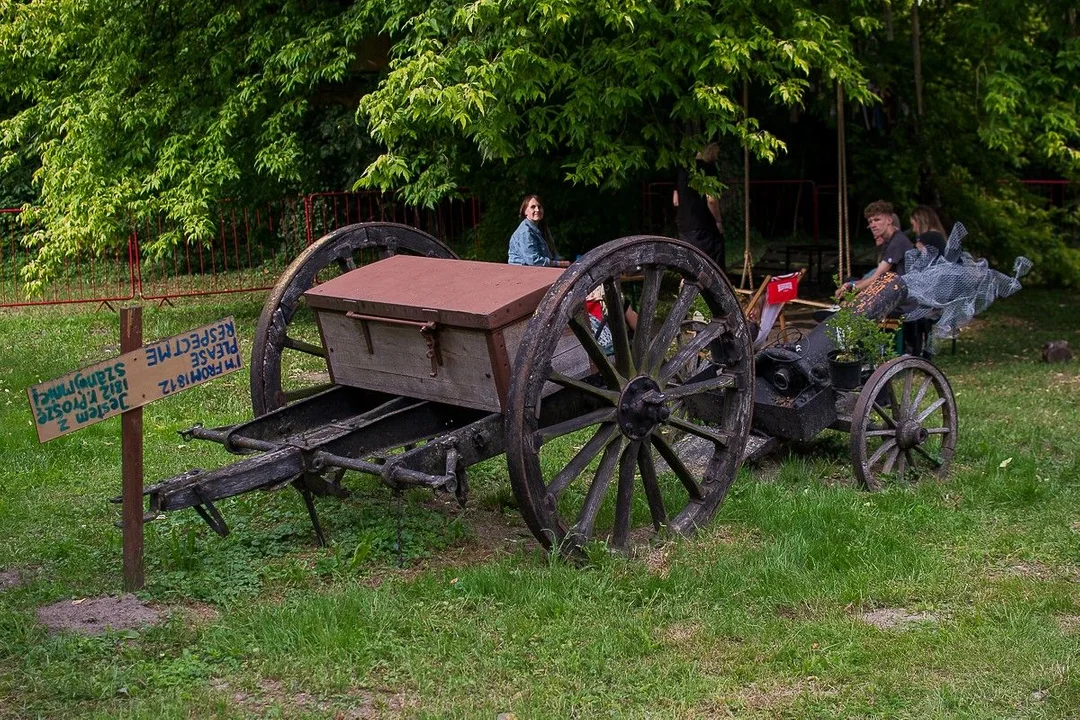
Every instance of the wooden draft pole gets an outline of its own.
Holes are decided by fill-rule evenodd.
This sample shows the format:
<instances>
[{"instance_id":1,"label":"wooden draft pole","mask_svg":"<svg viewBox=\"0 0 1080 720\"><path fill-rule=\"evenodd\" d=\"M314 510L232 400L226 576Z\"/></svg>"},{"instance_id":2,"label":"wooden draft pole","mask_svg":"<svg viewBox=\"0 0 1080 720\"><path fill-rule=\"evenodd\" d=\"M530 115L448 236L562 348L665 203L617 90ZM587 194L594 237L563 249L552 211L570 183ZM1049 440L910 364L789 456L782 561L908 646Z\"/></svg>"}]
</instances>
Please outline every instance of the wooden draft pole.
<instances>
[{"instance_id":1,"label":"wooden draft pole","mask_svg":"<svg viewBox=\"0 0 1080 720\"><path fill-rule=\"evenodd\" d=\"M754 288L752 257L750 243L750 201L749 196L750 188L749 153L748 146L744 141L743 148L744 163L743 174L743 201L744 223L744 254L739 289L750 289ZM744 79L742 97L742 102L744 114L744 122L748 116L748 82Z\"/></svg>"}]
</instances>

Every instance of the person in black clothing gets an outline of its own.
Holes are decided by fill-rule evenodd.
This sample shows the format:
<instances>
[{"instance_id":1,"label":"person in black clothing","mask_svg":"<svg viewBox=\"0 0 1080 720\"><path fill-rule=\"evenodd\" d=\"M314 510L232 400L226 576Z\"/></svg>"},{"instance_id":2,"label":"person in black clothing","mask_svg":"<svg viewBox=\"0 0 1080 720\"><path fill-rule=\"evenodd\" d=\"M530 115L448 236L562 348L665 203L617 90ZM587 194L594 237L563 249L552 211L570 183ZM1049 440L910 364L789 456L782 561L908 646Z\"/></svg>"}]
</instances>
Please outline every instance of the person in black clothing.
<instances>
[{"instance_id":1,"label":"person in black clothing","mask_svg":"<svg viewBox=\"0 0 1080 720\"><path fill-rule=\"evenodd\" d=\"M673 204L677 210L676 220L680 239L699 248L712 258L726 273L724 237L721 212L718 199L707 195L703 195L690 186L690 174L685 168L679 168L673 199ZM698 171L713 177L717 176L716 161L719 150L717 143L712 143L696 156L695 160Z\"/></svg>"}]
</instances>

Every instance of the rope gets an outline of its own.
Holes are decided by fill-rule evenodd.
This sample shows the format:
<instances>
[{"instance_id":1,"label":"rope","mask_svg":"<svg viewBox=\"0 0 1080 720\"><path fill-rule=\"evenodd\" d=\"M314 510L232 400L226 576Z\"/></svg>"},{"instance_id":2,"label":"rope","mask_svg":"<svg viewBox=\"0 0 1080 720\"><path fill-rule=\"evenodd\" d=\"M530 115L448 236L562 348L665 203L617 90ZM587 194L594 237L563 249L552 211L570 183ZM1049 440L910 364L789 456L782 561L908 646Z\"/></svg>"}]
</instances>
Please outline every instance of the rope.
<instances>
[{"instance_id":1,"label":"rope","mask_svg":"<svg viewBox=\"0 0 1080 720\"><path fill-rule=\"evenodd\" d=\"M749 153L748 145L744 142L743 153L744 157L743 190L744 234L744 251L742 271L739 288L750 288L754 287L752 257L750 245L750 207L749 192L750 186ZM742 98L744 121L748 116L748 84L744 79Z\"/></svg>"},{"instance_id":2,"label":"rope","mask_svg":"<svg viewBox=\"0 0 1080 720\"><path fill-rule=\"evenodd\" d=\"M851 254L848 224L848 192L846 162L846 149L844 109L844 95L842 85L837 83L837 136L838 158L838 273L842 282L851 275Z\"/></svg>"}]
</instances>

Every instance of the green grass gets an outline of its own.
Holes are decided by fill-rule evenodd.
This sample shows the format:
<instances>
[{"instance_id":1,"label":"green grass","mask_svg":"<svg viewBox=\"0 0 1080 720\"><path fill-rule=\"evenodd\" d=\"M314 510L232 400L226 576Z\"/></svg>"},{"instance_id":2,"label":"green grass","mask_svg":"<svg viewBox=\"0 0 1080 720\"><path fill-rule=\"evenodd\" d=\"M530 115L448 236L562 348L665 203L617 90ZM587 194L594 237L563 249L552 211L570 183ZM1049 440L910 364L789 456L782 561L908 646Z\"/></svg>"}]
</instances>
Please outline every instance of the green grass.
<instances>
[{"instance_id":1,"label":"green grass","mask_svg":"<svg viewBox=\"0 0 1080 720\"><path fill-rule=\"evenodd\" d=\"M113 419L39 446L34 433L24 388L118 353L115 313L41 309L0 314L0 568L19 569L23 583L0 592L0 717L350 717L491 718L508 711L520 718L593 717L1075 718L1080 704L1080 377L1076 364L1049 366L1038 362L1042 342L1063 337L1078 347L1077 296L1028 289L990 309L939 362L956 393L961 426L951 478L869 494L854 486L846 436L828 432L799 447L783 449L757 467L743 469L716 521L697 536L626 559L594 548L583 568L553 560L529 541L497 553L481 538L494 518L522 534L501 457L469 470L473 500L462 514L416 490L399 502L375 484L353 477L351 499L318 501L331 546L316 548L303 505L296 492L257 493L220 503L233 534L219 539L189 510L147 526L147 588L141 595L167 617L159 627L94 637L50 636L35 622L35 608L59 600L120 592L119 508L106 500L120 491L119 420ZM145 407L146 476L149 482L195 467L213 467L231 458L213 443L184 443L175 432L196 423L233 423L249 414L246 370ZM143 311L148 341L234 314L248 355L260 304L257 298L238 298ZM859 613L901 608L929 619L889 629L863 622Z\"/></svg>"}]
</instances>

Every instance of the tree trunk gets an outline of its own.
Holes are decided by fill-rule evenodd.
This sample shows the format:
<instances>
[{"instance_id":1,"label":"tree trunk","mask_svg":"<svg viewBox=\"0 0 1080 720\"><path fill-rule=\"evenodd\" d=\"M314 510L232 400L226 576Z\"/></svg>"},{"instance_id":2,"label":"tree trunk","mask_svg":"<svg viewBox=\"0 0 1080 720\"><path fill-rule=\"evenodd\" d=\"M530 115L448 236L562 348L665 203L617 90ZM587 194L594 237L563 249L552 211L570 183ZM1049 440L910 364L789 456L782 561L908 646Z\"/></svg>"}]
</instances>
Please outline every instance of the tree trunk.
<instances>
[{"instance_id":1,"label":"tree trunk","mask_svg":"<svg viewBox=\"0 0 1080 720\"><path fill-rule=\"evenodd\" d=\"M916 116L920 118L923 114L923 89L921 59L921 45L920 30L918 8L918 2L912 3L911 12L912 50L913 60L916 106Z\"/></svg>"}]
</instances>

